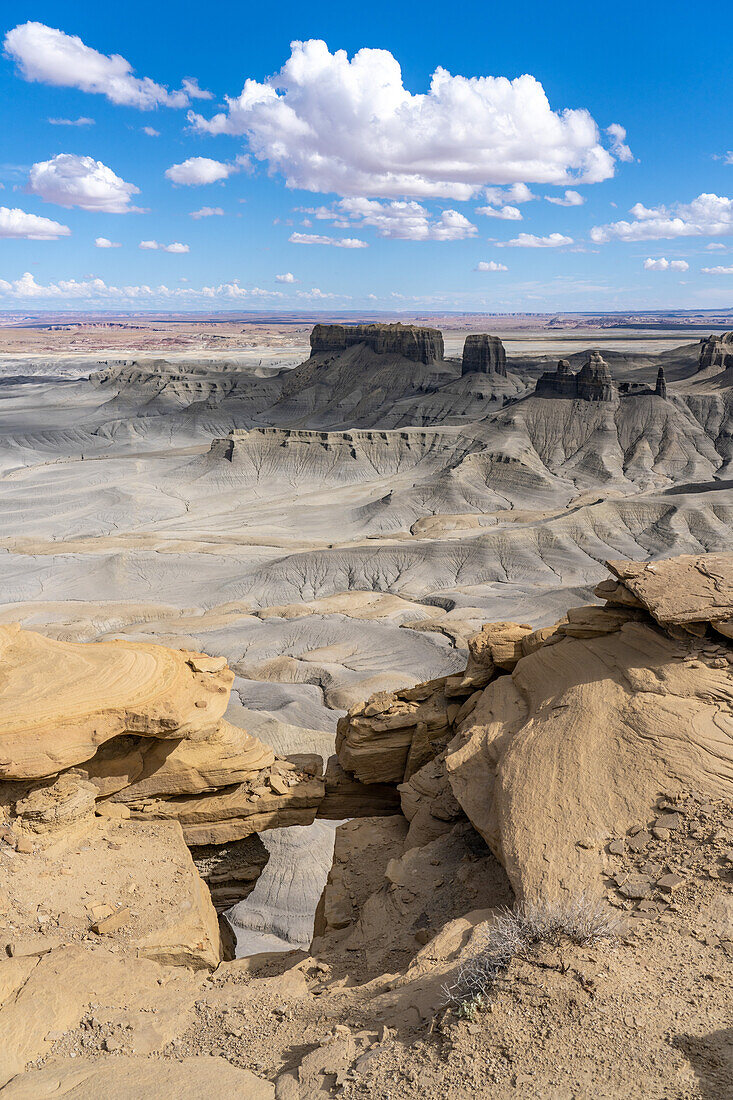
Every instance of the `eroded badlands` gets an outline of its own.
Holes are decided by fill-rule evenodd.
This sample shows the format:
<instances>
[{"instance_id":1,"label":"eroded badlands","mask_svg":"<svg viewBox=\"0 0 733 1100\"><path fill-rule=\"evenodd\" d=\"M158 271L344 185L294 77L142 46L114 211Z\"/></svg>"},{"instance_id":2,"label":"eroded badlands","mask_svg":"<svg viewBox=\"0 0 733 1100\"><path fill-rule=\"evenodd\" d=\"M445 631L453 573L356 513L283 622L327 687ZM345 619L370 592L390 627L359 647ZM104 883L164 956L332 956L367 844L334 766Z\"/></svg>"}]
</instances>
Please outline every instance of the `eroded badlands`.
<instances>
[{"instance_id":1,"label":"eroded badlands","mask_svg":"<svg viewBox=\"0 0 733 1100\"><path fill-rule=\"evenodd\" d=\"M3 1093L11 1097L228 1093L291 1100L321 1096L714 1096L733 1086L730 1031L733 954L733 474L733 339L727 333L651 355L586 350L558 363L508 356L497 336L469 336L461 357L447 357L441 332L404 326L315 326L308 360L295 367L160 358L105 363L88 379L0 385L1 646L0 741L0 903L8 935L0 975ZM460 982L504 910L617 915L611 936L583 936L570 923L503 958L482 998Z\"/></svg>"}]
</instances>

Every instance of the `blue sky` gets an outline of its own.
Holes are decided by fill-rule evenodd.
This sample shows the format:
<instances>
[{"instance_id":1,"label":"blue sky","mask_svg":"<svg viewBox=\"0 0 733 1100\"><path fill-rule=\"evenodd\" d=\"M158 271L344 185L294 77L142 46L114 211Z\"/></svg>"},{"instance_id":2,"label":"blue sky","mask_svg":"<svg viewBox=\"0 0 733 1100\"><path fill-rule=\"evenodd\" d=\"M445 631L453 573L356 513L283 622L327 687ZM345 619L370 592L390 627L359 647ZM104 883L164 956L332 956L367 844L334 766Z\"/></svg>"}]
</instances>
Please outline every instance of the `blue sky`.
<instances>
[{"instance_id":1,"label":"blue sky","mask_svg":"<svg viewBox=\"0 0 733 1100\"><path fill-rule=\"evenodd\" d=\"M444 5L219 4L209 15L200 3L128 0L114 8L85 0L23 3L6 0L2 7L0 195L0 308L353 309L529 311L733 307L733 75L723 52L733 27L730 4L707 3L703 20L682 3L617 4L610 10L586 4Z\"/></svg>"}]
</instances>

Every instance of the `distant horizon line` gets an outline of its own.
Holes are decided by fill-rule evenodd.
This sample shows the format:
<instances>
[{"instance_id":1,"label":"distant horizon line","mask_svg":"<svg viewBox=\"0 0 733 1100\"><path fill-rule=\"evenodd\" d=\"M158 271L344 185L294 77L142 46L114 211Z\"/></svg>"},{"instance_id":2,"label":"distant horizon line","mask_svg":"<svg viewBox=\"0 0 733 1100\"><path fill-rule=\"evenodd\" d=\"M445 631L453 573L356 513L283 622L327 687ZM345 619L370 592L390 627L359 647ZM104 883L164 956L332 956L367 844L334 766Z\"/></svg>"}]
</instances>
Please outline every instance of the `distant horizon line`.
<instances>
[{"instance_id":1,"label":"distant horizon line","mask_svg":"<svg viewBox=\"0 0 733 1100\"><path fill-rule=\"evenodd\" d=\"M376 318L386 317L407 318L421 317L556 318L676 317L733 317L732 307L688 309L674 308L612 310L607 309L526 311L495 311L435 309L389 310L196 310L149 310L103 309L86 310L77 308L37 309L0 309L0 319L85 318L144 318L161 320L170 319L212 319L243 320L268 318L306 319L311 317Z\"/></svg>"}]
</instances>

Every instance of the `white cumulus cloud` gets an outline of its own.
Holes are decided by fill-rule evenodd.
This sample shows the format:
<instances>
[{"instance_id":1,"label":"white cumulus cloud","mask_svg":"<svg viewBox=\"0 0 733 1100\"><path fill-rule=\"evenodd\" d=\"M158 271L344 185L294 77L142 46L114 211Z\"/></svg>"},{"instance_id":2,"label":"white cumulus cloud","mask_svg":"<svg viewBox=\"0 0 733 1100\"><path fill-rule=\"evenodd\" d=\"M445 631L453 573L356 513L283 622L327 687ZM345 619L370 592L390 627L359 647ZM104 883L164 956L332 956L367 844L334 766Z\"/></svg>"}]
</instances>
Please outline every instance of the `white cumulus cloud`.
<instances>
[{"instance_id":1,"label":"white cumulus cloud","mask_svg":"<svg viewBox=\"0 0 733 1100\"><path fill-rule=\"evenodd\" d=\"M475 270L481 272L503 272L508 270L507 266L492 260L493 261L479 261Z\"/></svg>"},{"instance_id":2,"label":"white cumulus cloud","mask_svg":"<svg viewBox=\"0 0 733 1100\"><path fill-rule=\"evenodd\" d=\"M545 196L546 200L553 204L566 207L573 207L582 205L586 200L578 191L567 189L564 193L564 197L554 196Z\"/></svg>"},{"instance_id":3,"label":"white cumulus cloud","mask_svg":"<svg viewBox=\"0 0 733 1100\"><path fill-rule=\"evenodd\" d=\"M493 206L503 206L507 204L518 205L538 198L525 183L520 182L506 188L492 187L487 187L483 192L489 204Z\"/></svg>"},{"instance_id":4,"label":"white cumulus cloud","mask_svg":"<svg viewBox=\"0 0 733 1100\"><path fill-rule=\"evenodd\" d=\"M644 262L644 268L647 270L660 271L664 271L668 270L684 272L689 270L689 264L683 260L677 260L669 261L664 257L659 258L647 258Z\"/></svg>"},{"instance_id":5,"label":"white cumulus cloud","mask_svg":"<svg viewBox=\"0 0 733 1100\"><path fill-rule=\"evenodd\" d=\"M54 240L71 234L71 230L66 226L48 218L28 213L19 208L8 208L0 205L0 238L9 239Z\"/></svg>"},{"instance_id":6,"label":"white cumulus cloud","mask_svg":"<svg viewBox=\"0 0 733 1100\"><path fill-rule=\"evenodd\" d=\"M198 210L190 213L190 217L198 220L204 218L215 216L224 216L224 210L220 207L214 207L204 206Z\"/></svg>"},{"instance_id":7,"label":"white cumulus cloud","mask_svg":"<svg viewBox=\"0 0 733 1100\"><path fill-rule=\"evenodd\" d=\"M440 66L432 75L428 93L412 95L403 85L400 64L388 50L362 48L350 59L343 49L332 54L323 40L291 42L291 55L280 71L263 83L247 78L240 96L226 97L226 110L208 118L189 111L189 119L200 132L245 135L253 155L283 174L289 187L348 195L379 197L438 197L464 200L475 196L485 184L598 182L614 175L614 155L603 146L597 124L586 108L552 110L541 82L531 75L508 78L455 76ZM616 130L608 136L618 146Z\"/></svg>"},{"instance_id":8,"label":"white cumulus cloud","mask_svg":"<svg viewBox=\"0 0 733 1100\"><path fill-rule=\"evenodd\" d=\"M714 275L726 275L733 274L733 266L716 266L712 267L706 267L701 269L702 273Z\"/></svg>"},{"instance_id":9,"label":"white cumulus cloud","mask_svg":"<svg viewBox=\"0 0 733 1100\"><path fill-rule=\"evenodd\" d=\"M185 287L170 288L164 284L152 286L146 284L122 286L109 285L99 278L84 280L58 280L45 285L37 283L31 273L26 272L20 278L11 281L0 279L0 297L16 301L31 301L46 300L61 304L81 301L93 303L98 302L126 304L138 302L146 303L231 301L267 297L275 299L283 297L280 291L267 291L257 287L250 289L241 286L236 282L205 286L197 288Z\"/></svg>"},{"instance_id":10,"label":"white cumulus cloud","mask_svg":"<svg viewBox=\"0 0 733 1100\"><path fill-rule=\"evenodd\" d=\"M162 244L154 240L146 240L139 243L139 249L144 250L158 250L170 253L176 253L180 254L187 253L190 251L189 245L178 242L174 242L168 245Z\"/></svg>"},{"instance_id":11,"label":"white cumulus cloud","mask_svg":"<svg viewBox=\"0 0 733 1100\"><path fill-rule=\"evenodd\" d=\"M117 248L121 247L120 243L113 242L107 238L103 237L97 237L95 240L95 247L104 249Z\"/></svg>"},{"instance_id":12,"label":"white cumulus cloud","mask_svg":"<svg viewBox=\"0 0 733 1100\"><path fill-rule=\"evenodd\" d=\"M283 274L279 274L275 276L275 280L279 283L292 284L296 282L295 276L291 272L287 272Z\"/></svg>"},{"instance_id":13,"label":"white cumulus cloud","mask_svg":"<svg viewBox=\"0 0 733 1100\"><path fill-rule=\"evenodd\" d=\"M303 234L295 232L290 235L289 239L290 243L306 245L327 245L331 246L351 249L364 248L368 247L368 243L357 238L333 238L325 235L311 234Z\"/></svg>"},{"instance_id":14,"label":"white cumulus cloud","mask_svg":"<svg viewBox=\"0 0 733 1100\"><path fill-rule=\"evenodd\" d=\"M132 196L139 193L139 189L116 175L109 167L91 157L72 154L59 154L47 161L35 163L29 173L28 190L45 201L69 208L75 206L85 210L112 213L123 213L138 212L138 208L129 206Z\"/></svg>"},{"instance_id":15,"label":"white cumulus cloud","mask_svg":"<svg viewBox=\"0 0 733 1100\"><path fill-rule=\"evenodd\" d=\"M151 126L142 126L142 132L151 137L159 137L161 132Z\"/></svg>"},{"instance_id":16,"label":"white cumulus cloud","mask_svg":"<svg viewBox=\"0 0 733 1100\"><path fill-rule=\"evenodd\" d=\"M477 229L464 215L455 210L449 209L433 215L421 204L413 200L396 200L389 202L382 202L361 197L343 198L330 207L307 208L302 211L313 216L318 220L329 220L339 229L357 229L372 228L383 238L423 241L427 240L444 241L466 239L476 235Z\"/></svg>"},{"instance_id":17,"label":"white cumulus cloud","mask_svg":"<svg viewBox=\"0 0 733 1100\"><path fill-rule=\"evenodd\" d=\"M68 34L38 22L31 21L15 27L6 34L4 41L4 53L15 61L21 74L26 80L54 86L76 88L84 92L101 94L115 104L147 110L161 106L179 108L188 106L194 96L187 84L192 86L193 82L184 82L184 89L172 92L149 78L136 78L131 64L118 54L106 55L86 45L80 37Z\"/></svg>"},{"instance_id":18,"label":"white cumulus cloud","mask_svg":"<svg viewBox=\"0 0 733 1100\"><path fill-rule=\"evenodd\" d=\"M713 251L725 251L726 247L723 243L717 242L711 242L705 246L706 250Z\"/></svg>"},{"instance_id":19,"label":"white cumulus cloud","mask_svg":"<svg viewBox=\"0 0 733 1100\"><path fill-rule=\"evenodd\" d=\"M175 184L193 186L208 184L228 178L236 170L236 166L205 157L191 157L179 164L175 164L165 171L165 177Z\"/></svg>"},{"instance_id":20,"label":"white cumulus cloud","mask_svg":"<svg viewBox=\"0 0 733 1100\"><path fill-rule=\"evenodd\" d=\"M520 233L517 237L506 242L497 242L498 247L515 247L548 248L561 247L573 244L573 238L563 235L558 232L554 232L546 236L538 236L526 233Z\"/></svg>"},{"instance_id":21,"label":"white cumulus cloud","mask_svg":"<svg viewBox=\"0 0 733 1100\"><path fill-rule=\"evenodd\" d=\"M504 220L522 220L522 214L518 207L509 205L499 208L495 208L488 206L477 208L476 212L486 216L498 218Z\"/></svg>"},{"instance_id":22,"label":"white cumulus cloud","mask_svg":"<svg viewBox=\"0 0 733 1100\"><path fill-rule=\"evenodd\" d=\"M639 202L630 209L633 221L623 220L606 225L593 227L591 231L591 239L597 243L605 243L612 240L630 241L668 239L691 236L726 235L733 234L733 200L710 193L703 193L687 204L677 203L670 207L662 206L648 208Z\"/></svg>"}]
</instances>

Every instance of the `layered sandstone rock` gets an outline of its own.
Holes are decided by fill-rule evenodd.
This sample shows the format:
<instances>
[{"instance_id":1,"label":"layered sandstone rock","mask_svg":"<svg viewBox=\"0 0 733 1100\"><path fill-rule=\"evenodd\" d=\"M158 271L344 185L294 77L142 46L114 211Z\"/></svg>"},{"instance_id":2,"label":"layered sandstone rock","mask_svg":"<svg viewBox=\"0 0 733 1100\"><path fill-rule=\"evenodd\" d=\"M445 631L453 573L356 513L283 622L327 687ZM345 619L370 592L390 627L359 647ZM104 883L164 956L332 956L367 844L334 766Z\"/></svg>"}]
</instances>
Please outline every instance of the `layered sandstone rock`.
<instances>
[{"instance_id":1,"label":"layered sandstone rock","mask_svg":"<svg viewBox=\"0 0 733 1100\"><path fill-rule=\"evenodd\" d=\"M469 640L469 661L466 671L397 692L381 692L353 708L338 722L336 748L341 766L364 784L397 783L406 780L446 747L455 722L461 720L470 710L472 697L488 684L498 669L512 669L522 655L521 640L532 632L529 624L495 623L486 625L480 633Z\"/></svg>"},{"instance_id":2,"label":"layered sandstone rock","mask_svg":"<svg viewBox=\"0 0 733 1100\"><path fill-rule=\"evenodd\" d=\"M406 845L420 845L444 834L464 813L505 868L517 897L543 899L602 891L607 844L637 822L653 817L660 800L694 790L709 798L733 798L733 649L726 640L733 608L733 554L682 557L655 563L609 562L614 578L596 589L607 605L572 608L557 626L536 631L518 624L489 624L471 643L467 673L418 686L411 693L377 696L342 719L338 748L341 764L367 784L375 780L399 782L404 814L411 823ZM419 752L421 765L410 770L407 762Z\"/></svg>"},{"instance_id":3,"label":"layered sandstone rock","mask_svg":"<svg viewBox=\"0 0 733 1100\"><path fill-rule=\"evenodd\" d=\"M607 563L609 568L618 579L622 588L663 627L680 626L691 627L694 633L699 633L700 624L710 624L716 629L729 636L733 621L733 573L730 554L709 554L705 555L683 555L670 559L646 563L612 560ZM600 586L595 593L600 596L605 596L605 589ZM617 600L618 586L612 597Z\"/></svg>"},{"instance_id":4,"label":"layered sandstone rock","mask_svg":"<svg viewBox=\"0 0 733 1100\"><path fill-rule=\"evenodd\" d=\"M506 353L502 342L499 337L486 334L474 334L466 337L462 358L462 375L475 373L486 374L496 374L506 377Z\"/></svg>"},{"instance_id":5,"label":"layered sandstone rock","mask_svg":"<svg viewBox=\"0 0 733 1100\"><path fill-rule=\"evenodd\" d=\"M119 641L79 644L56 641L13 625L0 627L0 652L4 681L0 701L0 778L16 780L42 778L92 758L103 743L121 734L132 733L151 738L203 739L214 733L226 709L233 676L223 661L215 662L212 668L201 655L145 643Z\"/></svg>"},{"instance_id":6,"label":"layered sandstone rock","mask_svg":"<svg viewBox=\"0 0 733 1100\"><path fill-rule=\"evenodd\" d=\"M591 351L587 361L577 373L572 373L568 360L559 360L556 372L547 371L537 380L535 392L538 396L568 398L590 401L603 402L613 401L617 395L617 390L607 365L598 351Z\"/></svg>"},{"instance_id":7,"label":"layered sandstone rock","mask_svg":"<svg viewBox=\"0 0 733 1100\"><path fill-rule=\"evenodd\" d=\"M277 763L269 773L259 773L247 782L221 788L213 792L199 795L185 795L146 799L129 805L133 820L172 820L180 822L187 843L192 846L227 844L267 829L312 824L325 794L323 781L302 773L296 773L286 779L279 775Z\"/></svg>"},{"instance_id":8,"label":"layered sandstone rock","mask_svg":"<svg viewBox=\"0 0 733 1100\"><path fill-rule=\"evenodd\" d=\"M179 822L190 845L231 844L266 828L311 824L324 797L320 758L278 759L270 747L223 719L233 678L223 658L128 642L77 644L54 641L13 626L0 629L6 685L0 701L0 751L4 754L2 772L8 781L0 785L0 807L16 844L27 836L33 844L49 845L64 835L81 835L93 825L95 813L108 819ZM348 817L349 792L341 798L339 809Z\"/></svg>"},{"instance_id":9,"label":"layered sandstone rock","mask_svg":"<svg viewBox=\"0 0 733 1100\"><path fill-rule=\"evenodd\" d=\"M396 323L392 324L364 324L351 326L318 324L313 327L310 340L312 354L339 353L357 344L363 344L378 355L397 356L426 364L444 360L443 336L440 330Z\"/></svg>"}]
</instances>

